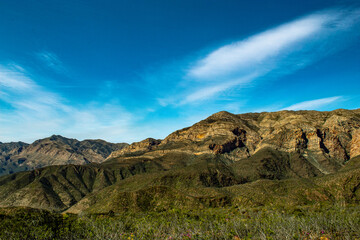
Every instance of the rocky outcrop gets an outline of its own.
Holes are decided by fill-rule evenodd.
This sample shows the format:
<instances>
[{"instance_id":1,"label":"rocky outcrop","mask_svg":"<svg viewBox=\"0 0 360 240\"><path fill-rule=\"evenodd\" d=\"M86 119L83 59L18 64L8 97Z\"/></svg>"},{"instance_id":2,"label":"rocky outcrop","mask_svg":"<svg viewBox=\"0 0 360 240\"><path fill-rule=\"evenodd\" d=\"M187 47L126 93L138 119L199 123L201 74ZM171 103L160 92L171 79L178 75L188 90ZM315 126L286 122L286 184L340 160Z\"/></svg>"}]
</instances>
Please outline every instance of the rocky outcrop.
<instances>
[{"instance_id":1,"label":"rocky outcrop","mask_svg":"<svg viewBox=\"0 0 360 240\"><path fill-rule=\"evenodd\" d=\"M88 140L80 141L63 137L58 135L54 135L44 139L38 140L31 144L20 143L6 143L0 144L1 155L0 162L0 175L21 171L28 170L51 165L76 164L83 165L91 162L98 163L103 162L110 154L112 152L121 149L128 144L115 144L100 140Z\"/></svg>"},{"instance_id":2,"label":"rocky outcrop","mask_svg":"<svg viewBox=\"0 0 360 240\"><path fill-rule=\"evenodd\" d=\"M356 129L358 130L354 130L352 134L352 138L350 146L350 158L353 158L360 155L360 129Z\"/></svg>"},{"instance_id":3,"label":"rocky outcrop","mask_svg":"<svg viewBox=\"0 0 360 240\"><path fill-rule=\"evenodd\" d=\"M216 113L190 127L176 131L168 136L162 142L151 143L148 139L132 145L116 154L112 154L109 158L114 158L126 155L125 153L136 152L149 156L164 153L175 150L193 153L197 155L206 153L221 154L233 161L239 161L245 158L249 158L261 149L268 148L283 152L299 154L320 171L325 174L334 172L351 158L360 154L360 138L359 134L360 122L360 110L348 110L341 109L329 112L307 111L289 111L237 114L232 114L224 111Z\"/></svg>"}]
</instances>

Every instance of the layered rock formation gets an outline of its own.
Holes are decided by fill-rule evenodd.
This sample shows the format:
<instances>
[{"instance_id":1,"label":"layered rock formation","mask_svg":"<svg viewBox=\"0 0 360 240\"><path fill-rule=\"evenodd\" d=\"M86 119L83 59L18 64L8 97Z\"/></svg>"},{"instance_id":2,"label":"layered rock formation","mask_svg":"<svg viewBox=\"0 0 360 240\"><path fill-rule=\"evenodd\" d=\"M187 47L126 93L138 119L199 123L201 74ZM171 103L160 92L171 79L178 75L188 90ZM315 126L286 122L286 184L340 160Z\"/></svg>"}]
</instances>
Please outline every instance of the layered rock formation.
<instances>
[{"instance_id":1,"label":"layered rock formation","mask_svg":"<svg viewBox=\"0 0 360 240\"><path fill-rule=\"evenodd\" d=\"M269 113L251 113L235 115L224 111L216 113L204 120L190 127L174 132L160 142L150 143L148 139L144 142L135 143L119 151L112 153L109 158L128 156L137 151L142 153L146 157L158 156L173 150L193 153L197 155L206 153L217 154L222 154L231 161L239 161L252 156L262 149L269 148L282 152L299 154L321 172L325 174L334 172L342 166L348 160L360 154L360 110L346 110L340 109L329 112L305 111L285 111Z\"/></svg>"},{"instance_id":2,"label":"layered rock formation","mask_svg":"<svg viewBox=\"0 0 360 240\"><path fill-rule=\"evenodd\" d=\"M44 139L38 140L31 144L19 143L0 143L0 175L21 171L33 169L51 165L76 164L86 164L92 162L99 163L104 161L110 154L113 151L119 150L128 145L126 144L115 144L100 140L89 140L79 141L75 139L69 139L58 135L54 135Z\"/></svg>"}]
</instances>

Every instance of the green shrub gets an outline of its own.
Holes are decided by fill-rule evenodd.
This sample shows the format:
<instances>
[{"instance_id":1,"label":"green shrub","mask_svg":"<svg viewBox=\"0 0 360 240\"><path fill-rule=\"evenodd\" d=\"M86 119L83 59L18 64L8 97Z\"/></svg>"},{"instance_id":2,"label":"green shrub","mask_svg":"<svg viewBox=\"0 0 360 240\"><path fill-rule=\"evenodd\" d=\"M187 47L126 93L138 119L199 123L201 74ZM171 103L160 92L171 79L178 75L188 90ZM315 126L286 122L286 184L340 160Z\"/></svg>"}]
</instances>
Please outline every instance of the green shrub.
<instances>
[{"instance_id":1,"label":"green shrub","mask_svg":"<svg viewBox=\"0 0 360 240\"><path fill-rule=\"evenodd\" d=\"M116 239L236 239L312 239L353 239L360 238L360 207L334 207L323 209L310 207L306 208L283 209L251 208L253 209L219 208L187 211L179 209L174 209L164 212L148 212L113 214L103 214L82 216L52 213L45 211L22 211L11 214L0 214L0 239Z\"/></svg>"}]
</instances>

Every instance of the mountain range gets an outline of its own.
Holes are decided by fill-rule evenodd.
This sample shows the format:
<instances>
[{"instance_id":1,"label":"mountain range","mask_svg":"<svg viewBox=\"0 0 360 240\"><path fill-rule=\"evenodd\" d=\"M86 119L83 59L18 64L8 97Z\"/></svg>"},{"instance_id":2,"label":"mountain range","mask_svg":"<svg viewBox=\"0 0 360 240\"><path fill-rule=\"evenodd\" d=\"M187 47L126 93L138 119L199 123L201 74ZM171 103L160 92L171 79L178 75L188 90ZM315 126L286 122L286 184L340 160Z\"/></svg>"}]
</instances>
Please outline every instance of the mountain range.
<instances>
[{"instance_id":1,"label":"mountain range","mask_svg":"<svg viewBox=\"0 0 360 240\"><path fill-rule=\"evenodd\" d=\"M91 140L79 141L56 136L36 141L29 145L21 142L0 144L1 177L0 178L0 206L22 206L74 213L94 213L155 210L160 211L175 208L200 208L224 206L255 206L274 205L278 206L324 204L358 204L360 199L360 109L354 110L340 109L328 112L308 111L289 111L237 114L219 112L189 127L173 132L162 140L149 138L132 144L113 144L100 140Z\"/></svg>"},{"instance_id":2,"label":"mountain range","mask_svg":"<svg viewBox=\"0 0 360 240\"><path fill-rule=\"evenodd\" d=\"M119 150L128 145L125 143L120 143L116 144L107 142L102 140L88 140L80 141L63 137L58 135L54 135L48 138L37 140L31 144L27 144L22 142L0 143L0 176L16 172L30 170L47 166L52 165L77 164L80 165L90 163L98 163L102 162L114 151Z\"/></svg>"}]
</instances>

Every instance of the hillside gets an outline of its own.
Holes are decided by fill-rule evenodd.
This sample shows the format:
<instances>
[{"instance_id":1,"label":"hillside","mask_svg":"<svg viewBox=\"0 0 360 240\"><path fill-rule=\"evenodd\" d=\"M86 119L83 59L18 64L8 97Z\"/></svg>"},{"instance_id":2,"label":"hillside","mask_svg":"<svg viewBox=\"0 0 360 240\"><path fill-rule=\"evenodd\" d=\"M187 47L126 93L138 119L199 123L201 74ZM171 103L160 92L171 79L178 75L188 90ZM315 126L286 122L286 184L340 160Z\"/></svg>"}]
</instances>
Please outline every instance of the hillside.
<instances>
[{"instance_id":1,"label":"hillside","mask_svg":"<svg viewBox=\"0 0 360 240\"><path fill-rule=\"evenodd\" d=\"M188 128L176 131L161 141L151 142L145 140L145 144L134 143L128 147L111 154L109 158L114 158L136 153L151 157L160 155L164 152L175 150L198 154L210 153L224 155L228 160L237 161L249 158L261 149L269 148L286 153L296 153L323 174L335 172L348 160L360 154L360 110L346 110L341 109L330 112L304 111L285 111L270 113L252 113L235 115L227 112L219 112Z\"/></svg>"},{"instance_id":2,"label":"hillside","mask_svg":"<svg viewBox=\"0 0 360 240\"><path fill-rule=\"evenodd\" d=\"M48 138L38 140L30 144L20 142L12 143L0 143L0 176L3 175L16 172L30 170L52 165L77 164L86 164L92 162L98 163L103 161L114 151L119 150L128 145L124 143L115 144L100 140L88 140L80 141L63 137L58 135L54 135Z\"/></svg>"},{"instance_id":3,"label":"hillside","mask_svg":"<svg viewBox=\"0 0 360 240\"><path fill-rule=\"evenodd\" d=\"M360 200L360 166L359 162L360 148L360 110L346 110L340 109L329 112L305 111L285 111L270 113L252 113L235 115L227 112L219 112L187 128L176 131L163 140L147 139L111 153L105 162L76 165L52 166L0 177L0 206L24 206L76 213L85 212L93 213L155 210L160 211L175 208L202 208L224 206L261 206L266 205L289 206L297 206L321 203L357 204Z\"/></svg>"}]
</instances>

